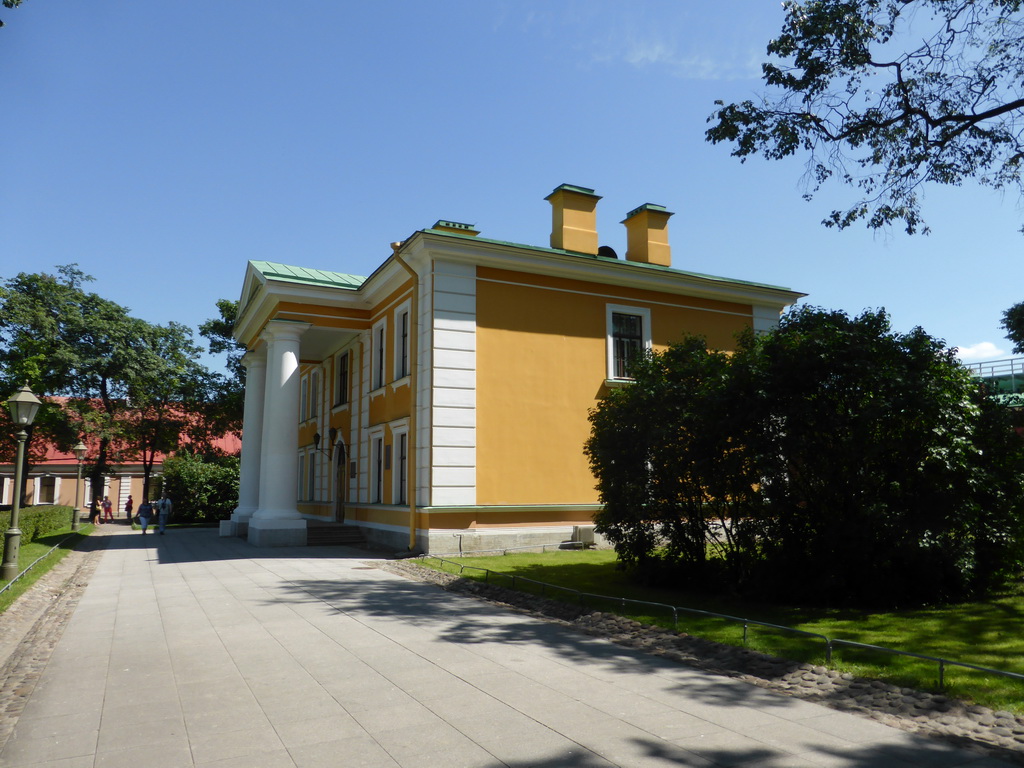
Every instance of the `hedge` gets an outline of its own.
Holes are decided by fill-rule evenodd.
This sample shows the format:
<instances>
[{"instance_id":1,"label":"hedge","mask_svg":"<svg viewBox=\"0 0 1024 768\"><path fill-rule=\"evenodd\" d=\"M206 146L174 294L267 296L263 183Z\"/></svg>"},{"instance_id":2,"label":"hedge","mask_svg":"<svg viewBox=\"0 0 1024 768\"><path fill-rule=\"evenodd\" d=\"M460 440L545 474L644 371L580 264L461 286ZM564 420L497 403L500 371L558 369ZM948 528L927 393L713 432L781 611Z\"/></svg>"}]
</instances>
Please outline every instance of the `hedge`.
<instances>
[{"instance_id":1,"label":"hedge","mask_svg":"<svg viewBox=\"0 0 1024 768\"><path fill-rule=\"evenodd\" d=\"M23 507L19 513L19 527L21 531L21 543L27 543L60 530L69 528L71 520L72 508L68 506L40 506ZM11 518L9 505L0 510L0 553L2 553L6 538L5 534L10 527Z\"/></svg>"}]
</instances>

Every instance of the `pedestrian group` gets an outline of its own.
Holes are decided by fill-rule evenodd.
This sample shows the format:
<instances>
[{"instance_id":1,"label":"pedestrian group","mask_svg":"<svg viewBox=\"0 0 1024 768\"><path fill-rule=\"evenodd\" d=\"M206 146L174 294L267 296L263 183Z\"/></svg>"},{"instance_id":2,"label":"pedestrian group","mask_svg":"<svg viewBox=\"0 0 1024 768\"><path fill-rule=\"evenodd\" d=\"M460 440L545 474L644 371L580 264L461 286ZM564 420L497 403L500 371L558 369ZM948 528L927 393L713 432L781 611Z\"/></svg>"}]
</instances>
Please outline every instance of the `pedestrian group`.
<instances>
[{"instance_id":1,"label":"pedestrian group","mask_svg":"<svg viewBox=\"0 0 1024 768\"><path fill-rule=\"evenodd\" d=\"M173 504L165 491L161 497L155 504L151 504L145 497L139 507L138 513L139 521L143 535L145 535L152 519L155 513L157 519L157 523L159 527L158 533L164 536L167 523L172 513Z\"/></svg>"}]
</instances>

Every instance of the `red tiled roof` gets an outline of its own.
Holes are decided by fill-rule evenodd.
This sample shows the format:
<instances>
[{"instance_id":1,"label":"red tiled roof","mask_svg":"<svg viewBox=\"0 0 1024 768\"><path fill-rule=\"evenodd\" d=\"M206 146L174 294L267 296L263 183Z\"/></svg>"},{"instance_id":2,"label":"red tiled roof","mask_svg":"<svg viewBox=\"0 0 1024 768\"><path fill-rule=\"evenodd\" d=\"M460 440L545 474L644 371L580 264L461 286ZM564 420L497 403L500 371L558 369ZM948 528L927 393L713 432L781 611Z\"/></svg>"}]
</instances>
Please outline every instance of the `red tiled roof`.
<instances>
[{"instance_id":1,"label":"red tiled roof","mask_svg":"<svg viewBox=\"0 0 1024 768\"><path fill-rule=\"evenodd\" d=\"M46 464L76 464L77 460L72 451L61 451L50 445L44 458L33 462L34 466ZM239 437L230 433L211 441L213 447L227 454L238 454L241 449L241 441ZM143 465L142 460L137 458L130 458L123 460L113 459L111 463L120 466L126 466ZM88 463L91 457L95 456L97 451L96 440L83 439L89 450L84 461ZM168 455L163 453L157 453L154 464L160 464ZM182 440L183 447L188 444L188 440Z\"/></svg>"},{"instance_id":2,"label":"red tiled roof","mask_svg":"<svg viewBox=\"0 0 1024 768\"><path fill-rule=\"evenodd\" d=\"M32 462L33 466L65 464L76 464L77 460L73 452L60 450L52 445L47 445L45 456ZM133 456L135 452L115 443L112 453L113 457L109 460L111 464L123 467L142 466L142 460ZM211 440L212 446L216 449L230 455L237 455L241 449L240 437L231 432ZM83 462L87 463L98 453L98 440L92 439L88 435L81 438L89 450ZM43 402L62 405L70 399L65 397L45 397ZM158 452L153 463L159 466L168 455ZM132 457L122 460L116 457L120 451ZM182 447L192 442L182 435Z\"/></svg>"}]
</instances>

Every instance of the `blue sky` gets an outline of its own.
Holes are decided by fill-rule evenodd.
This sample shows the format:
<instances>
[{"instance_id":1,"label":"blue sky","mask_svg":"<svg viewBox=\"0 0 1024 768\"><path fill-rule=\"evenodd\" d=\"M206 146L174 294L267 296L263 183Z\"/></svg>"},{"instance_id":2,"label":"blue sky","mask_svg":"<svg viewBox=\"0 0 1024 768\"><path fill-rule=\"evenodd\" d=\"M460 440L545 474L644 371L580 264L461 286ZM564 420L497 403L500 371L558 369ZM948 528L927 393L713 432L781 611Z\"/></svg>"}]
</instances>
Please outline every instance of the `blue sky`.
<instances>
[{"instance_id":1,"label":"blue sky","mask_svg":"<svg viewBox=\"0 0 1024 768\"><path fill-rule=\"evenodd\" d=\"M165 0L26 0L18 10L0 10L0 111L4 148L0 171L0 279L74 262L97 279L90 287L152 322L200 323L215 315L218 298L238 299L248 258L367 275L391 252L388 244L445 218L475 224L485 237L547 246L552 219L545 196L561 182L592 187L602 196L597 221L601 241L624 253L625 232L620 223L630 209L649 201L674 211L670 232L675 268L790 287L808 294L807 303L849 311L886 307L898 331L920 326L974 360L1009 357L1011 346L998 324L1003 310L1024 298L1024 209L1017 197L969 187L928 191L925 212L934 232L928 237L827 230L818 223L832 208L851 201L851 192L837 186L809 203L801 200L803 162L738 161L702 138L715 99L734 101L756 96L765 44L781 27L781 5L763 0L687 4L673 0L465 0L345 2L338 0L222 0L187 4Z\"/></svg>"}]
</instances>

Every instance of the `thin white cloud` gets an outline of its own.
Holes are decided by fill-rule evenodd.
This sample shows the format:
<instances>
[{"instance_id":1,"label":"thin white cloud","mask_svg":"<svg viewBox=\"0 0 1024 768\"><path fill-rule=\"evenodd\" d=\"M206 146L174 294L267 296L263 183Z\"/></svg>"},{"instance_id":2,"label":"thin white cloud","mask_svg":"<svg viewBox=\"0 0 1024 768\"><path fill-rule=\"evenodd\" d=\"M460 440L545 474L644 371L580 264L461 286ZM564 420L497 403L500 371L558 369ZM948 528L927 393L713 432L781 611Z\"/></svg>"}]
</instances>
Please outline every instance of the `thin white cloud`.
<instances>
[{"instance_id":1,"label":"thin white cloud","mask_svg":"<svg viewBox=\"0 0 1024 768\"><path fill-rule=\"evenodd\" d=\"M990 342L980 342L980 343L968 346L958 347L957 354L962 362L967 363L982 361L996 358L1006 356L1007 352Z\"/></svg>"},{"instance_id":2,"label":"thin white cloud","mask_svg":"<svg viewBox=\"0 0 1024 768\"><path fill-rule=\"evenodd\" d=\"M652 32L646 35L634 33L627 36L618 47L606 47L603 58L607 61L616 58L637 69L652 67L664 69L673 77L690 80L715 81L757 78L760 73L760 62L751 50L741 55L732 55L727 52L719 50L709 53L695 49L691 46L681 46L675 41Z\"/></svg>"},{"instance_id":3,"label":"thin white cloud","mask_svg":"<svg viewBox=\"0 0 1024 768\"><path fill-rule=\"evenodd\" d=\"M671 63L675 61L676 55L672 46L664 41L654 40L633 40L629 41L624 57L627 62L634 66L639 66Z\"/></svg>"},{"instance_id":4,"label":"thin white cloud","mask_svg":"<svg viewBox=\"0 0 1024 768\"><path fill-rule=\"evenodd\" d=\"M674 78L687 80L718 81L760 78L764 47L763 34L759 27L754 33L739 31L731 21L724 30L714 16L682 7L669 11L659 4L641 4L624 8L618 4L591 0L571 0L555 5L540 2L524 3L497 3L493 26L495 30L516 23L528 34L549 37L556 36L567 46L583 55L582 65L624 65L639 70L657 70Z\"/></svg>"}]
</instances>

